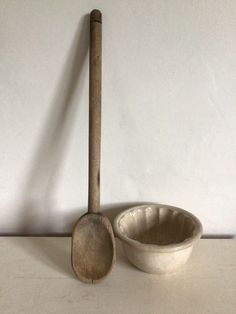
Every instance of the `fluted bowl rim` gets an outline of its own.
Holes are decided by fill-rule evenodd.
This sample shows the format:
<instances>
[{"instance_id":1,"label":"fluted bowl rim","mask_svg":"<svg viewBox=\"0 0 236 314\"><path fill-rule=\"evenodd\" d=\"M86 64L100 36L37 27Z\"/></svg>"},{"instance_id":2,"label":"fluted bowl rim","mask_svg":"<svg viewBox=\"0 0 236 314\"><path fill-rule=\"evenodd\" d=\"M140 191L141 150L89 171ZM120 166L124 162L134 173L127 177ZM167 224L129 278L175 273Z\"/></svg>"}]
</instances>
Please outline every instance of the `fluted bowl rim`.
<instances>
[{"instance_id":1,"label":"fluted bowl rim","mask_svg":"<svg viewBox=\"0 0 236 314\"><path fill-rule=\"evenodd\" d=\"M196 216L189 212L181 208L169 205L163 204L149 204L145 205L141 205L129 208L123 211L117 215L114 221L113 226L115 234L119 239L132 246L140 250L146 251L159 252L172 252L185 249L192 245L196 241L201 237L202 233L202 225L200 221ZM194 225L194 229L192 235L183 241L178 243L168 244L167 245L149 244L143 243L129 237L120 229L120 220L126 215L137 210L144 209L148 208L153 209L167 209L174 210L185 215L186 216L191 219Z\"/></svg>"}]
</instances>

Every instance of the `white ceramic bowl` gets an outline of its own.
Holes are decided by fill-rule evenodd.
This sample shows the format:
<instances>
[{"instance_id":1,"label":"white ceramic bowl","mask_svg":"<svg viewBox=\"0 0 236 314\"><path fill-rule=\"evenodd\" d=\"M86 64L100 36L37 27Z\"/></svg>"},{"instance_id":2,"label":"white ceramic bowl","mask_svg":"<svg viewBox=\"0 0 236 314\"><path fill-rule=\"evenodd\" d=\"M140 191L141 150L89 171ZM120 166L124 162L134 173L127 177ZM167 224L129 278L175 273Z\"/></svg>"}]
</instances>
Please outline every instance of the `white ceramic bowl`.
<instances>
[{"instance_id":1,"label":"white ceramic bowl","mask_svg":"<svg viewBox=\"0 0 236 314\"><path fill-rule=\"evenodd\" d=\"M114 230L117 237L122 241L125 252L130 262L143 271L150 273L155 273L164 274L174 272L186 263L191 253L194 242L200 238L202 234L202 226L199 220L192 214L182 209L168 205L156 204L139 206L128 209L119 214L115 219L114 224Z\"/></svg>"}]
</instances>

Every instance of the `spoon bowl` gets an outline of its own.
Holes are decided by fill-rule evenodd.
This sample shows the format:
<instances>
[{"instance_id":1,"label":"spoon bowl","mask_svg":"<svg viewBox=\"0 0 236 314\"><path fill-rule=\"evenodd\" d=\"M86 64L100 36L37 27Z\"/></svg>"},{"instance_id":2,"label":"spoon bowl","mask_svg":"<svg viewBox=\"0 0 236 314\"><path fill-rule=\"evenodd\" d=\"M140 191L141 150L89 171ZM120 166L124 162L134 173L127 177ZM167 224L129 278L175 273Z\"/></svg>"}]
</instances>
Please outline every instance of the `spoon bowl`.
<instances>
[{"instance_id":1,"label":"spoon bowl","mask_svg":"<svg viewBox=\"0 0 236 314\"><path fill-rule=\"evenodd\" d=\"M84 282L91 283L97 282L108 274L112 268L115 260L115 253L114 255L115 243L112 227L110 222L107 217L106 217L100 213L90 213L82 216L77 222L73 232L72 243L72 263L74 271L77 277Z\"/></svg>"}]
</instances>

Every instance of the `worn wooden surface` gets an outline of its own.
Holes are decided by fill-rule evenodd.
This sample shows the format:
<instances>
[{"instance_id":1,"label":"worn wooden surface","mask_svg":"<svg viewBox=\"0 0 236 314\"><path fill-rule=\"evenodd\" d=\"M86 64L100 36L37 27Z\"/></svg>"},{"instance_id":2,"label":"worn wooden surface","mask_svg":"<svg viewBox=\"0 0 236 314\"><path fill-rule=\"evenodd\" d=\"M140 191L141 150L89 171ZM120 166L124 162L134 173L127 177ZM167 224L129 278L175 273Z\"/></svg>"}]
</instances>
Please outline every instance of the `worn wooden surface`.
<instances>
[{"instance_id":1,"label":"worn wooden surface","mask_svg":"<svg viewBox=\"0 0 236 314\"><path fill-rule=\"evenodd\" d=\"M118 246L117 262L110 276L96 285L87 285L77 280L71 268L70 257L70 238L40 237L33 238L17 237L0 237L0 314L66 314L70 313L123 314L209 314L235 314L236 304L236 240L200 240L196 246L190 259L182 271L170 276L160 276L143 273L129 264Z\"/></svg>"},{"instance_id":2,"label":"worn wooden surface","mask_svg":"<svg viewBox=\"0 0 236 314\"><path fill-rule=\"evenodd\" d=\"M102 46L102 19L101 12L97 10L93 10L90 15L90 50L89 82L89 188L88 211L93 213L99 211L100 207L100 157L101 135L101 78Z\"/></svg>"},{"instance_id":3,"label":"worn wooden surface","mask_svg":"<svg viewBox=\"0 0 236 314\"><path fill-rule=\"evenodd\" d=\"M114 251L115 247L115 241L111 224L107 217L97 213L94 214L90 213L81 217L74 228L72 240L72 265L75 273L80 280L87 283L94 283L102 279L109 274L115 261L115 255Z\"/></svg>"},{"instance_id":4,"label":"worn wooden surface","mask_svg":"<svg viewBox=\"0 0 236 314\"><path fill-rule=\"evenodd\" d=\"M108 218L98 213L100 209L100 157L101 135L101 81L102 33L102 18L100 10L93 10L90 15L90 61L89 100L89 182L88 213L79 219L74 228L72 238L72 254L71 258L73 270L79 279L87 283L94 283L100 280L110 272L115 260L115 242L112 227Z\"/></svg>"}]
</instances>

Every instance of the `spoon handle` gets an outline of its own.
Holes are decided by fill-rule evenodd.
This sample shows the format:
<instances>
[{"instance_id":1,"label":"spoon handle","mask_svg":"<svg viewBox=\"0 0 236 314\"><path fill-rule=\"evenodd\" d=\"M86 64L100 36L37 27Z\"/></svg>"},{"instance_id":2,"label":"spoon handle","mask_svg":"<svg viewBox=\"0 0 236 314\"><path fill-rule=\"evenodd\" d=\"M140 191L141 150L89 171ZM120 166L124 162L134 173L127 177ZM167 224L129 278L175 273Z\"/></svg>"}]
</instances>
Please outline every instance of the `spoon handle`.
<instances>
[{"instance_id":1,"label":"spoon handle","mask_svg":"<svg viewBox=\"0 0 236 314\"><path fill-rule=\"evenodd\" d=\"M89 73L89 180L88 203L88 212L93 213L99 211L100 205L100 162L101 140L101 69L102 47L102 16L100 10L93 10L90 14L90 42Z\"/></svg>"}]
</instances>

